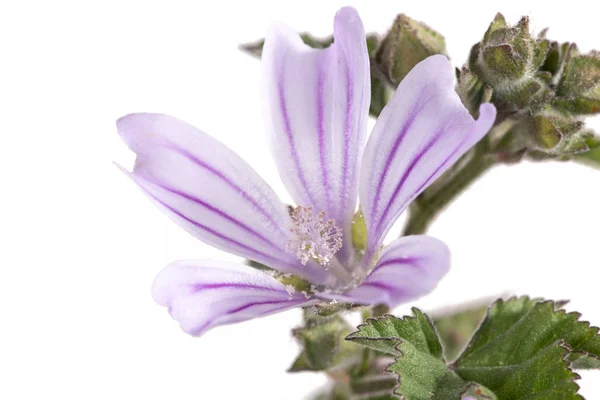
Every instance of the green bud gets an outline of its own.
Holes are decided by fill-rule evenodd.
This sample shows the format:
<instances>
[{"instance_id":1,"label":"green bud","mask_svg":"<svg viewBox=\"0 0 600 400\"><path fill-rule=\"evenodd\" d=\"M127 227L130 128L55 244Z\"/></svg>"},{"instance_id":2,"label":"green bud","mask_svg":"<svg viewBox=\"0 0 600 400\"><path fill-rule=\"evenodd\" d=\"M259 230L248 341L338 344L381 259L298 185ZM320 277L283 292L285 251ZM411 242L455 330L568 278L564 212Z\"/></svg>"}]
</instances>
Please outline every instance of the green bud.
<instances>
[{"instance_id":1,"label":"green bud","mask_svg":"<svg viewBox=\"0 0 600 400\"><path fill-rule=\"evenodd\" d=\"M461 69L457 69L457 85L456 89L462 102L474 118L478 117L479 106L483 103L491 101L493 90L490 86L485 84L466 68Z\"/></svg>"},{"instance_id":2,"label":"green bud","mask_svg":"<svg viewBox=\"0 0 600 400\"><path fill-rule=\"evenodd\" d=\"M338 315L330 318L309 319L304 327L295 329L293 332L294 337L299 341L303 349L301 353L290 368L289 372L312 371L318 371L328 369L333 367L353 353L361 349L343 339L354 329L341 317Z\"/></svg>"},{"instance_id":3,"label":"green bud","mask_svg":"<svg viewBox=\"0 0 600 400\"><path fill-rule=\"evenodd\" d=\"M590 134L590 136L586 139L586 143L590 151L583 152L578 154L573 157L575 161L579 162L586 165L596 168L600 168L600 136Z\"/></svg>"},{"instance_id":4,"label":"green bud","mask_svg":"<svg viewBox=\"0 0 600 400\"><path fill-rule=\"evenodd\" d=\"M508 26L502 14L497 14L484 36L483 40L472 48L469 61L470 70L483 82L494 89L494 100L504 108L511 110L525 108L532 103L546 100L550 94L547 83L550 79L550 74L537 72L545 61L550 43L545 39L532 37L529 30L529 21L528 17L523 17L516 26Z\"/></svg>"},{"instance_id":5,"label":"green bud","mask_svg":"<svg viewBox=\"0 0 600 400\"><path fill-rule=\"evenodd\" d=\"M392 27L386 36L382 41L375 56L375 60L383 73L392 85L398 85L401 81L415 65L431 55L438 54L446 54L445 44L445 40L443 36L423 23L414 20L401 13L396 19Z\"/></svg>"},{"instance_id":6,"label":"green bud","mask_svg":"<svg viewBox=\"0 0 600 400\"><path fill-rule=\"evenodd\" d=\"M557 98L555 102L556 106L575 114L595 114L600 112L600 52L595 51L584 55L572 55L565 64L560 81L557 88Z\"/></svg>"},{"instance_id":7,"label":"green bud","mask_svg":"<svg viewBox=\"0 0 600 400\"><path fill-rule=\"evenodd\" d=\"M586 141L590 131L585 130L583 121L574 118L564 113L551 109L547 109L542 112L530 116L524 120L523 125L527 132L527 136L529 143L530 154L533 158L564 157L589 150Z\"/></svg>"},{"instance_id":8,"label":"green bud","mask_svg":"<svg viewBox=\"0 0 600 400\"><path fill-rule=\"evenodd\" d=\"M558 82L563 71L566 63L570 61L572 57L578 55L578 50L576 44L572 43L566 43L550 42L546 58L543 64L540 68L540 71L548 72L553 78L552 80L554 85Z\"/></svg>"},{"instance_id":9,"label":"green bud","mask_svg":"<svg viewBox=\"0 0 600 400\"><path fill-rule=\"evenodd\" d=\"M369 111L372 116L377 117L381 112L391 97L393 91L384 74L380 71L375 62L371 61L371 98L370 109ZM379 47L379 36L376 34L367 34L366 41L367 39L367 47L370 59L373 60Z\"/></svg>"}]
</instances>

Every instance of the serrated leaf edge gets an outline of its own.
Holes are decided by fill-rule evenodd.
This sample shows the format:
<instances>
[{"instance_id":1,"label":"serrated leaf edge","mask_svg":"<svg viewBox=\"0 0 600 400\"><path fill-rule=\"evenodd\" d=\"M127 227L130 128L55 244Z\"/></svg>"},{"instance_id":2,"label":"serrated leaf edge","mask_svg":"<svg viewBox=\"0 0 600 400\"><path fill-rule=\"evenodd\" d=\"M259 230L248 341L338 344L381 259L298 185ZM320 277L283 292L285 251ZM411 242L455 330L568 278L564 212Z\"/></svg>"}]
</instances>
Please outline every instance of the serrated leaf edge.
<instances>
[{"instance_id":1,"label":"serrated leaf edge","mask_svg":"<svg viewBox=\"0 0 600 400\"><path fill-rule=\"evenodd\" d=\"M523 314L513 326L500 336L504 336L511 332L533 309L535 305L548 303L553 304L553 308L555 313L559 314L576 316L575 322L583 324L589 329L594 330L596 335L598 335L600 331L599 327L592 326L590 321L580 320L582 314L576 311L568 312L561 307L569 303L569 300L545 300L541 298L532 298L526 295L520 296L515 295L506 299L500 298L489 305L485 316L482 320L469 341L461 353L453 363L449 367L454 369L457 363L462 357L466 350L471 347L473 337L474 337L489 316L489 312L494 305L499 304L505 304L511 301L527 300L528 301L535 301L536 303L527 313ZM600 357L589 353L583 350L573 350L564 340L564 345L568 347L569 351L567 355L574 353L575 354L583 354L594 359L600 360ZM569 362L569 368L573 371L572 364Z\"/></svg>"},{"instance_id":2,"label":"serrated leaf edge","mask_svg":"<svg viewBox=\"0 0 600 400\"><path fill-rule=\"evenodd\" d=\"M572 363L567 359L572 352L572 351L568 345L562 340L558 341L558 346L566 350L564 355L562 359L561 359L566 365L567 370L573 374L572 381L576 388L575 394L581 399L579 400L586 400L579 393L580 387L577 381L582 377L577 373L576 373L572 367Z\"/></svg>"},{"instance_id":3,"label":"serrated leaf edge","mask_svg":"<svg viewBox=\"0 0 600 400\"><path fill-rule=\"evenodd\" d=\"M506 303L510 301L517 300L537 301L536 305L539 304L550 303L554 304L554 310L558 313L577 315L576 321L587 325L587 327L593 329L598 333L600 328L592 326L589 321L580 321L581 313L577 312L567 312L562 308L569 300L562 300L556 301L539 298L532 298L529 296L518 296L514 295L506 299L500 298L489 305L485 316L475 331L473 335L474 336L488 317L490 309L497 303ZM344 340L354 341L358 339L352 336L359 332L361 328L371 325L371 322L383 320L391 317L400 321L413 320L418 317L414 314L418 312L425 316L430 324L433 328L440 343L443 347L437 328L430 316L414 306L411 310L412 314L400 318L390 314L385 314L381 316L368 318L365 322L357 326L357 331L346 336ZM580 387L577 381L582 377L575 370L572 363L567 359L572 353L583 354L592 358L600 360L600 358L585 351L581 350L574 351L570 347L564 340L559 340L558 345L566 351L561 361L565 363L568 371L572 373L572 382L577 388L575 393L581 400L585 400L579 393ZM398 353L393 362L389 364L384 368L384 372L397 376L397 383L393 389L392 396L399 396L399 400L406 400L405 396L396 393L401 384L401 375L387 369L401 359L404 355L398 348L403 341L401 338L395 337L389 338L360 338L359 340L374 341L396 341L394 348ZM455 363L448 364L442 353L442 361L447 367L449 371L455 372ZM473 382L466 382L466 386L461 395L462 396ZM463 351L470 347L471 339ZM519 321L529 313L529 311L521 317ZM460 355L457 360L461 359Z\"/></svg>"},{"instance_id":4,"label":"serrated leaf edge","mask_svg":"<svg viewBox=\"0 0 600 400\"><path fill-rule=\"evenodd\" d=\"M400 318L390 314L385 314L381 316L368 318L361 324L357 326L357 331L346 336L345 340L353 341L359 339L351 337L353 335L359 332L361 328L371 325L371 321L379 321L391 317L400 321L414 320L418 317L414 314L418 312L424 316L432 327L443 350L443 343L440 339L436 326L430 316L416 307L412 307L411 311L414 315L405 315L404 317ZM360 338L360 340L373 341L396 341L394 348L399 354L393 358L395 360L384 368L384 372L388 373L397 377L396 379L397 383L394 387L391 394L402 400L407 400L405 396L396 392L400 388L402 376L401 375L390 370L388 368L397 362L404 354L398 348L403 341L401 338ZM447 366L448 370L453 372L452 368L448 364L443 355L443 351L442 352L441 361Z\"/></svg>"}]
</instances>

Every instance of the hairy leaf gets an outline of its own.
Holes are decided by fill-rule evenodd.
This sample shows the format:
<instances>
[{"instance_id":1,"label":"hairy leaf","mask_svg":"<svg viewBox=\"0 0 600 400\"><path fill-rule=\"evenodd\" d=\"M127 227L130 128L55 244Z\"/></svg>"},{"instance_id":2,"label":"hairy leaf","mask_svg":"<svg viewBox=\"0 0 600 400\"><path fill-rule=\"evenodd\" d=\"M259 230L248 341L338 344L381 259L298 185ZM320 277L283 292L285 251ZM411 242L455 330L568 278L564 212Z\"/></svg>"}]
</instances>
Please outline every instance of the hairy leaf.
<instances>
[{"instance_id":1,"label":"hairy leaf","mask_svg":"<svg viewBox=\"0 0 600 400\"><path fill-rule=\"evenodd\" d=\"M358 331L348 336L347 339L375 350L397 356L396 362L388 366L387 370L399 375L399 382L395 392L408 400L433 399L458 399L460 395L467 387L467 383L447 368L443 355L443 349L431 320L418 309L413 308L413 316L400 319L390 315L378 318L368 319L366 324L360 326Z\"/></svg>"},{"instance_id":2,"label":"hairy leaf","mask_svg":"<svg viewBox=\"0 0 600 400\"><path fill-rule=\"evenodd\" d=\"M595 365L600 357L600 336L598 336L598 328L592 327L586 322L579 321L580 313L568 313L561 309L562 304L524 297L507 300L498 300L490 308L484 321L456 364L460 367L498 365L502 363L517 363L525 361L547 346L561 340L570 348L569 360L577 363L578 366Z\"/></svg>"}]
</instances>

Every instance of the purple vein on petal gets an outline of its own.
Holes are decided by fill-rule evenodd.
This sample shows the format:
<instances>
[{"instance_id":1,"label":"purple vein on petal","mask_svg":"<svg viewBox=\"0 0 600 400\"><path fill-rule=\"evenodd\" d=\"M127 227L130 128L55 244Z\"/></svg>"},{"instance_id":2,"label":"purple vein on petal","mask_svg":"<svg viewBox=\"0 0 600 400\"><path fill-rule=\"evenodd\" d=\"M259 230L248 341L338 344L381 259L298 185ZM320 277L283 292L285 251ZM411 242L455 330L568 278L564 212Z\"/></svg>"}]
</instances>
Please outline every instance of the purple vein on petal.
<instances>
[{"instance_id":1,"label":"purple vein on petal","mask_svg":"<svg viewBox=\"0 0 600 400\"><path fill-rule=\"evenodd\" d=\"M348 177L349 173L350 143L352 140L351 130L352 126L351 118L353 105L353 98L354 92L353 83L350 72L350 67L346 65L346 93L347 97L346 106L346 111L344 129L344 144L345 142L342 170L342 178L340 194L340 202L341 200L340 210L345 210L345 202L347 201L348 197L346 192L349 179ZM358 124L363 123L360 120ZM352 60L347 61L352 63Z\"/></svg>"},{"instance_id":2,"label":"purple vein on petal","mask_svg":"<svg viewBox=\"0 0 600 400\"><path fill-rule=\"evenodd\" d=\"M417 261L419 261L419 258L413 257L400 257L396 258L386 259L385 260L381 262L376 266L375 270L386 267L386 266L394 264L408 264L413 266L418 267Z\"/></svg>"},{"instance_id":3,"label":"purple vein on petal","mask_svg":"<svg viewBox=\"0 0 600 400\"><path fill-rule=\"evenodd\" d=\"M444 168L449 161L455 156L457 152L459 152L464 144L468 140L468 136L460 142L446 159L441 163L439 165L434 171L419 187L412 196L405 201L400 208L405 208L416 197L415 194L420 192L431 183L432 180L442 168Z\"/></svg>"},{"instance_id":4,"label":"purple vein on petal","mask_svg":"<svg viewBox=\"0 0 600 400\"><path fill-rule=\"evenodd\" d=\"M194 292L203 290L208 289L236 288L245 289L254 289L268 291L278 292L282 292L280 289L269 287L253 285L241 283L214 283L210 284L190 284Z\"/></svg>"},{"instance_id":5,"label":"purple vein on petal","mask_svg":"<svg viewBox=\"0 0 600 400\"><path fill-rule=\"evenodd\" d=\"M279 100L279 106L283 119L285 132L288 139L290 150L296 169L298 177L311 204L316 204L312 194L309 190L304 173L300 166L300 162L297 150L295 144L289 116L285 94L284 83L285 57L281 65L277 83L277 88Z\"/></svg>"},{"instance_id":6,"label":"purple vein on petal","mask_svg":"<svg viewBox=\"0 0 600 400\"><path fill-rule=\"evenodd\" d=\"M275 300L256 302L246 303L246 304L227 311L225 313L217 315L216 317L212 318L190 333L193 335L196 335L202 332L219 318L225 316L231 315L244 310L248 309L252 307L263 305L276 304L286 303L293 300L285 299L287 300ZM272 309L267 310L261 313L254 315L253 318L259 317L263 315L272 313L278 310L283 309L290 306L287 304L286 305Z\"/></svg>"},{"instance_id":7,"label":"purple vein on petal","mask_svg":"<svg viewBox=\"0 0 600 400\"><path fill-rule=\"evenodd\" d=\"M384 165L383 172L379 177L374 198L371 209L371 216L375 215L375 211L381 195L381 191L383 187L383 184L388 175L388 171L392 161L402 142L407 133L416 119L421 110L423 109L430 99L428 98L427 100L417 104L410 110L408 119L397 136L391 150L388 154ZM424 88L421 91L422 94L424 92ZM423 97L419 94L419 98Z\"/></svg>"},{"instance_id":8,"label":"purple vein on petal","mask_svg":"<svg viewBox=\"0 0 600 400\"><path fill-rule=\"evenodd\" d=\"M282 248L274 243L270 240L262 235L258 232L242 222L221 210L197 197L193 196L189 194L163 185L148 179L148 181L169 192L182 197L203 207L227 220L231 223L238 226L248 233L258 238L268 244L274 249L279 252L283 252Z\"/></svg>"},{"instance_id":9,"label":"purple vein on petal","mask_svg":"<svg viewBox=\"0 0 600 400\"><path fill-rule=\"evenodd\" d=\"M274 221L270 213L261 206L257 201L238 185L235 183L222 172L201 160L196 156L171 142L167 142L163 145L188 159L198 166L206 170L221 179L226 184L231 187L247 201L251 203L272 225L280 229L279 224Z\"/></svg>"},{"instance_id":10,"label":"purple vein on petal","mask_svg":"<svg viewBox=\"0 0 600 400\"><path fill-rule=\"evenodd\" d=\"M325 74L323 65L323 61L320 60L317 87L317 122L318 142L320 159L322 176L322 183L326 198L327 205L331 205L331 195L329 185L327 162L327 153L325 137L324 99L324 86Z\"/></svg>"},{"instance_id":11,"label":"purple vein on petal","mask_svg":"<svg viewBox=\"0 0 600 400\"><path fill-rule=\"evenodd\" d=\"M254 254L259 256L261 258L269 259L277 265L277 263L285 264L294 268L297 268L297 265L288 263L280 259L275 258L272 256L252 248L242 243L220 233L206 226L201 224L185 215L178 210L175 209L156 197L148 193L149 196L171 212L190 223L196 227L205 231L217 237Z\"/></svg>"},{"instance_id":12,"label":"purple vein on petal","mask_svg":"<svg viewBox=\"0 0 600 400\"><path fill-rule=\"evenodd\" d=\"M436 174L455 156L457 152L459 152L464 144L467 140L467 138L465 138L459 144L445 160L436 169L428 178L416 191L416 193L419 193L423 188L427 186ZM412 196L407 202L407 203L411 201L412 201ZM413 197L415 197L414 194Z\"/></svg>"},{"instance_id":13,"label":"purple vein on petal","mask_svg":"<svg viewBox=\"0 0 600 400\"><path fill-rule=\"evenodd\" d=\"M368 286L375 287L381 289L390 291L394 291L398 289L397 288L389 284L378 281L368 281L368 280L364 282L358 287L363 286Z\"/></svg>"},{"instance_id":14,"label":"purple vein on petal","mask_svg":"<svg viewBox=\"0 0 600 400\"><path fill-rule=\"evenodd\" d=\"M432 138L428 141L423 149L413 158L395 187L392 195L379 219L378 225L375 230L377 236L381 233L380 230L383 223L392 205L395 201L402 187L409 176L418 163L419 163L424 155L438 142L448 125L447 123L443 128L439 129Z\"/></svg>"}]
</instances>

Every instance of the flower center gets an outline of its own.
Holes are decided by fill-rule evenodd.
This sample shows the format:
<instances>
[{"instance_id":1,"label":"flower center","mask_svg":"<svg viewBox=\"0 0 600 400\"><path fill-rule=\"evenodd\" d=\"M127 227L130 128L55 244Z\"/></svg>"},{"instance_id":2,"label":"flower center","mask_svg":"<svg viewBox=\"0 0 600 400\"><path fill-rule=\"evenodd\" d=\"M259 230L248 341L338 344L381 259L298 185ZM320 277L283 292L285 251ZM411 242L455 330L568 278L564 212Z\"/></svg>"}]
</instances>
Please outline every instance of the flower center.
<instances>
[{"instance_id":1,"label":"flower center","mask_svg":"<svg viewBox=\"0 0 600 400\"><path fill-rule=\"evenodd\" d=\"M291 214L293 225L290 231L294 234L292 239L287 242L285 247L286 251L296 256L303 265L307 263L309 259L315 260L322 265L327 267L337 251L342 247L342 228L337 226L334 219L325 220L325 212L323 211L314 216L312 207L297 206Z\"/></svg>"}]
</instances>

